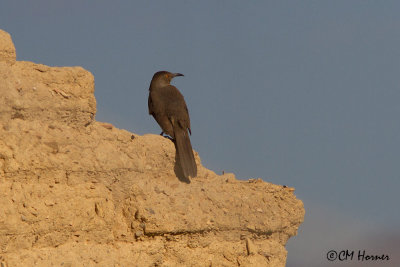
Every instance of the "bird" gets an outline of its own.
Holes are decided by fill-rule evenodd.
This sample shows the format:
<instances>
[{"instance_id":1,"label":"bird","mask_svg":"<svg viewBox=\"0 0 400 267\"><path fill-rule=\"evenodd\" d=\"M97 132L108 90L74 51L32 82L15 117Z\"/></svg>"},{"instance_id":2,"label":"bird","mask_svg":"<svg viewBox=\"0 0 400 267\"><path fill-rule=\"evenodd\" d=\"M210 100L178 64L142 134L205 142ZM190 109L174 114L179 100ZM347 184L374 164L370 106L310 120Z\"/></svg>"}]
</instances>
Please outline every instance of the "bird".
<instances>
[{"instance_id":1,"label":"bird","mask_svg":"<svg viewBox=\"0 0 400 267\"><path fill-rule=\"evenodd\" d=\"M167 134L174 143L176 148L176 154L184 176L188 179L189 177L194 178L197 176L197 166L195 160L189 135L191 135L190 117L186 103L182 94L176 87L170 84L172 79L184 75L180 73L173 73L166 71L159 71L154 74L150 84L149 90L148 105L149 114L153 116L156 121L162 129L161 135Z\"/></svg>"}]
</instances>

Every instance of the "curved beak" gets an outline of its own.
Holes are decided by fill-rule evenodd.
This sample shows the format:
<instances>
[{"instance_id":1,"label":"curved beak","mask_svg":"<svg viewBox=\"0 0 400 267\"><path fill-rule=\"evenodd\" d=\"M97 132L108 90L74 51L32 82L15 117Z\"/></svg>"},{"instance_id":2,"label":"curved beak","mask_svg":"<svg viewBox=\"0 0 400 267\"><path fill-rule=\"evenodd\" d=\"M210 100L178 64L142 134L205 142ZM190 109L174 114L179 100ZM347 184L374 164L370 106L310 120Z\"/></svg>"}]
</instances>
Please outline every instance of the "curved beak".
<instances>
[{"instance_id":1,"label":"curved beak","mask_svg":"<svg viewBox=\"0 0 400 267\"><path fill-rule=\"evenodd\" d=\"M184 76L183 74L179 73L175 73L174 72L173 77Z\"/></svg>"}]
</instances>

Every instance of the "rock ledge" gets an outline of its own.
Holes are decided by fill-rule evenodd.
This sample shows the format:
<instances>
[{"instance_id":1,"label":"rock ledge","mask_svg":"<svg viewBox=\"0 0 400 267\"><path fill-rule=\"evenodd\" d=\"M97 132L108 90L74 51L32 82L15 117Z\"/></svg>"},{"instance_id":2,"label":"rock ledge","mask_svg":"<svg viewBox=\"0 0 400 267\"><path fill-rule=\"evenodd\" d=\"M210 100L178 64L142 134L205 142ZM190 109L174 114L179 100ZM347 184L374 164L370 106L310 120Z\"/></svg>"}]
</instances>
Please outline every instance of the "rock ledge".
<instances>
[{"instance_id":1,"label":"rock ledge","mask_svg":"<svg viewBox=\"0 0 400 267\"><path fill-rule=\"evenodd\" d=\"M287 252L284 247L288 239L295 234L304 217L303 203L294 196L293 189L271 184L258 179L239 181L231 174L218 175L202 166L196 152L198 175L190 184L178 180L175 164L175 149L170 141L156 135L139 136L114 127L110 124L95 121L96 103L94 96L94 79L92 74L80 67L50 67L30 62L16 61L14 45L9 34L0 30L0 261L2 266L285 266Z\"/></svg>"}]
</instances>

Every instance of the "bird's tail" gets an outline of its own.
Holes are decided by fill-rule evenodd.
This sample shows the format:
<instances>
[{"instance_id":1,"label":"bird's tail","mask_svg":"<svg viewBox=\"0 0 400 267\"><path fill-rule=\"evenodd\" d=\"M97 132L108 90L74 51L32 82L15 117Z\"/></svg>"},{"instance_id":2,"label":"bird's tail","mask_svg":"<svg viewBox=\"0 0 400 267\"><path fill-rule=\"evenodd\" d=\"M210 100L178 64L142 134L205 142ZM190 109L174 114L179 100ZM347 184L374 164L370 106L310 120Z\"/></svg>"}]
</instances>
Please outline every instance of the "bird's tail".
<instances>
[{"instance_id":1,"label":"bird's tail","mask_svg":"<svg viewBox=\"0 0 400 267\"><path fill-rule=\"evenodd\" d=\"M189 176L193 178L197 176L197 167L194 156L188 132L186 129L182 129L178 123L174 125L175 143L176 149L182 170L185 177L188 178Z\"/></svg>"}]
</instances>

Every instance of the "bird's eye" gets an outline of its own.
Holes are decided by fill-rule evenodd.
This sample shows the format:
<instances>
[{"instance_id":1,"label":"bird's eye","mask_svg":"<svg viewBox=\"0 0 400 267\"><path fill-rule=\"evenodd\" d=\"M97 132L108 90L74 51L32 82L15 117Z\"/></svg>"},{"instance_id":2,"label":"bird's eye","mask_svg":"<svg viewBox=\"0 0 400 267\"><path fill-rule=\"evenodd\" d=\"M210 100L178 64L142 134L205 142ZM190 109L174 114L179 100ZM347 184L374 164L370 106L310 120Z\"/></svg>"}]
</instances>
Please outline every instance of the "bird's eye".
<instances>
[{"instance_id":1,"label":"bird's eye","mask_svg":"<svg viewBox=\"0 0 400 267\"><path fill-rule=\"evenodd\" d=\"M164 75L166 76L164 77L169 78L169 75L167 74Z\"/></svg>"}]
</instances>

